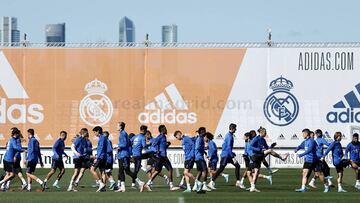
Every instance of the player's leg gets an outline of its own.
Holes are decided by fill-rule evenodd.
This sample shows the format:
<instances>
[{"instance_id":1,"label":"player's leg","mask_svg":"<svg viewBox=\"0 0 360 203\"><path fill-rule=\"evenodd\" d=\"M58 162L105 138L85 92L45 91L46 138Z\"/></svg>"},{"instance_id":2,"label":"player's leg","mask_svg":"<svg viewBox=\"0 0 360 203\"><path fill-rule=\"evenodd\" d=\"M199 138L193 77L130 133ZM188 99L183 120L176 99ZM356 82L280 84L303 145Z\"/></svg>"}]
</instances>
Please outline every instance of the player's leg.
<instances>
[{"instance_id":1,"label":"player's leg","mask_svg":"<svg viewBox=\"0 0 360 203\"><path fill-rule=\"evenodd\" d=\"M169 159L167 158L169 157L165 157L163 158L162 159L163 164L164 162L164 167L168 170L168 174L169 186L171 191L174 191L179 189L179 187L174 187L173 180L173 168L171 163Z\"/></svg>"},{"instance_id":2,"label":"player's leg","mask_svg":"<svg viewBox=\"0 0 360 203\"><path fill-rule=\"evenodd\" d=\"M360 189L360 176L358 164L352 161L350 161L350 165L353 170L354 170L356 182L355 183L355 187L356 189Z\"/></svg>"},{"instance_id":3,"label":"player's leg","mask_svg":"<svg viewBox=\"0 0 360 203\"><path fill-rule=\"evenodd\" d=\"M344 169L344 165L341 163L343 162L339 163L340 164L336 165L335 166L338 176L337 180L338 186L338 192L348 192L342 187L343 175Z\"/></svg>"},{"instance_id":4,"label":"player's leg","mask_svg":"<svg viewBox=\"0 0 360 203\"><path fill-rule=\"evenodd\" d=\"M310 177L312 170L314 170L314 163L311 163L305 162L303 166L302 175L301 188L294 190L297 192L305 192L306 190L306 185L309 177Z\"/></svg>"},{"instance_id":5,"label":"player's leg","mask_svg":"<svg viewBox=\"0 0 360 203\"><path fill-rule=\"evenodd\" d=\"M43 181L36 176L34 174L36 167L36 163L28 162L27 164L27 168L26 173L28 182L27 185L27 191L31 191L31 188L32 180L34 180L40 184L42 188L42 192L43 191L45 190L45 186Z\"/></svg>"}]
</instances>

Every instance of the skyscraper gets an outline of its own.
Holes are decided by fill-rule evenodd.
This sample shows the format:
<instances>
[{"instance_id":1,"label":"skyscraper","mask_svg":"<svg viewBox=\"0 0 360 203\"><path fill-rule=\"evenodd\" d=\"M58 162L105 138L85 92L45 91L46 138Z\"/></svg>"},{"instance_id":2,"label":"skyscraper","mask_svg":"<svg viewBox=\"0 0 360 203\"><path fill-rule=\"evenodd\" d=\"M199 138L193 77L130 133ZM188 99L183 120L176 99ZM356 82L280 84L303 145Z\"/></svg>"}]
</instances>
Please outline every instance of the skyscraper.
<instances>
[{"instance_id":1,"label":"skyscraper","mask_svg":"<svg viewBox=\"0 0 360 203\"><path fill-rule=\"evenodd\" d=\"M47 24L45 27L46 44L47 43L55 43L59 42L61 43L65 43L65 23L60 23L56 24Z\"/></svg>"},{"instance_id":2,"label":"skyscraper","mask_svg":"<svg viewBox=\"0 0 360 203\"><path fill-rule=\"evenodd\" d=\"M177 41L177 25L173 24L171 25L166 25L162 26L162 42L165 43L176 43Z\"/></svg>"},{"instance_id":3,"label":"skyscraper","mask_svg":"<svg viewBox=\"0 0 360 203\"><path fill-rule=\"evenodd\" d=\"M5 16L6 17L2 17L0 21L0 43L4 45L11 45L8 43L19 43L20 41L20 32L17 28L17 19L18 18Z\"/></svg>"},{"instance_id":4,"label":"skyscraper","mask_svg":"<svg viewBox=\"0 0 360 203\"><path fill-rule=\"evenodd\" d=\"M125 42L135 42L135 26L133 22L129 18L125 16L120 20L119 27L119 41L120 43Z\"/></svg>"}]
</instances>

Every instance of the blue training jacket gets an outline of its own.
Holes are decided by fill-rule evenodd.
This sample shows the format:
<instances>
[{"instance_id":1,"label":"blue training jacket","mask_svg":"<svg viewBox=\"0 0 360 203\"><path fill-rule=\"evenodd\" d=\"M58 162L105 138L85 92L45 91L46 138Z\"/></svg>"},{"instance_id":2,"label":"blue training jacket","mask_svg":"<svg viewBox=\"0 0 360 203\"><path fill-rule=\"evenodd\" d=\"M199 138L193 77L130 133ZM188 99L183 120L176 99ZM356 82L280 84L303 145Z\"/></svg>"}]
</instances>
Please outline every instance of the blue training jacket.
<instances>
[{"instance_id":1,"label":"blue training jacket","mask_svg":"<svg viewBox=\"0 0 360 203\"><path fill-rule=\"evenodd\" d=\"M195 143L195 161L197 161L204 160L205 146L204 137L202 136L198 136Z\"/></svg>"},{"instance_id":2,"label":"blue training jacket","mask_svg":"<svg viewBox=\"0 0 360 203\"><path fill-rule=\"evenodd\" d=\"M341 142L339 141L333 141L325 152L323 156L324 157L325 157L329 154L330 150L332 153L333 165L335 166L341 163L341 161L344 155L342 148Z\"/></svg>"},{"instance_id":3,"label":"blue training jacket","mask_svg":"<svg viewBox=\"0 0 360 203\"><path fill-rule=\"evenodd\" d=\"M357 163L360 163L360 154L359 156L360 150L360 142L355 143L351 142L347 145L345 152L345 159L349 159L348 158L353 161ZM350 156L347 155L350 154Z\"/></svg>"},{"instance_id":4,"label":"blue training jacket","mask_svg":"<svg viewBox=\"0 0 360 203\"><path fill-rule=\"evenodd\" d=\"M62 160L63 155L66 155L64 151L65 149L65 145L64 140L63 140L59 138L55 143L52 148L53 154L52 158L55 160Z\"/></svg>"},{"instance_id":5,"label":"blue training jacket","mask_svg":"<svg viewBox=\"0 0 360 203\"><path fill-rule=\"evenodd\" d=\"M217 146L216 145L214 141L210 140L209 139L208 146L208 157L210 157L210 162L217 162L218 160Z\"/></svg>"},{"instance_id":6,"label":"blue training jacket","mask_svg":"<svg viewBox=\"0 0 360 203\"><path fill-rule=\"evenodd\" d=\"M37 164L40 159L41 161L41 153L39 144L38 140L34 137L31 137L28 142L28 149L27 156L26 160L29 162L35 163Z\"/></svg>"},{"instance_id":7,"label":"blue training jacket","mask_svg":"<svg viewBox=\"0 0 360 203\"><path fill-rule=\"evenodd\" d=\"M233 135L233 134L229 132L225 135L225 139L223 144L222 147L221 157L232 157L234 156L233 149L234 140Z\"/></svg>"},{"instance_id":8,"label":"blue training jacket","mask_svg":"<svg viewBox=\"0 0 360 203\"><path fill-rule=\"evenodd\" d=\"M317 154L316 156L317 146L315 140L312 138L306 138L304 144L304 148L305 152L302 153L298 156L301 157L305 157L305 162L309 163L313 163L317 161Z\"/></svg>"},{"instance_id":9,"label":"blue training jacket","mask_svg":"<svg viewBox=\"0 0 360 203\"><path fill-rule=\"evenodd\" d=\"M11 138L8 142L7 144L5 156L4 154L4 160L8 162L13 163L14 161L15 154L18 152L23 152L22 147L18 145L16 140L15 138Z\"/></svg>"},{"instance_id":10,"label":"blue training jacket","mask_svg":"<svg viewBox=\"0 0 360 203\"><path fill-rule=\"evenodd\" d=\"M106 140L108 140L106 136L104 135L100 135L98 142L97 149L97 160L106 160L107 158L107 145L108 141Z\"/></svg>"},{"instance_id":11,"label":"blue training jacket","mask_svg":"<svg viewBox=\"0 0 360 203\"><path fill-rule=\"evenodd\" d=\"M141 157L142 153L142 149L146 147L146 140L145 135L141 134L137 134L139 135L134 136L131 141L132 143L132 156L135 157Z\"/></svg>"},{"instance_id":12,"label":"blue training jacket","mask_svg":"<svg viewBox=\"0 0 360 203\"><path fill-rule=\"evenodd\" d=\"M187 160L194 159L195 157L195 143L196 137L183 136L182 143L183 149L184 151L185 161Z\"/></svg>"},{"instance_id":13,"label":"blue training jacket","mask_svg":"<svg viewBox=\"0 0 360 203\"><path fill-rule=\"evenodd\" d=\"M117 156L119 160L120 159L127 157L130 157L130 140L126 131L124 130L123 130L119 133L118 146L118 152Z\"/></svg>"}]
</instances>

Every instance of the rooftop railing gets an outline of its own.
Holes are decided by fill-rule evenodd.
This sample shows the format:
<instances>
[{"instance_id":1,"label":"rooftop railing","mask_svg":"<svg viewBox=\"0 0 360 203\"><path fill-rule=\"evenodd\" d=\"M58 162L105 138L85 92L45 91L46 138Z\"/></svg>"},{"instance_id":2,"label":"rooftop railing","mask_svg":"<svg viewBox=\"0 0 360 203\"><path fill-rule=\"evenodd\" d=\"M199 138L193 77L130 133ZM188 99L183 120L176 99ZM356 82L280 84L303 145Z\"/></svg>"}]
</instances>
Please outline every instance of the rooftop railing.
<instances>
[{"instance_id":1,"label":"rooftop railing","mask_svg":"<svg viewBox=\"0 0 360 203\"><path fill-rule=\"evenodd\" d=\"M22 48L26 47L33 48L270 48L268 47L275 48L356 48L360 47L360 42L270 42L272 43L264 42L198 42L184 43L180 42L176 43L171 43L153 42L148 41L144 42L135 42L113 43L104 42L88 43L62 43L60 42L44 43L20 42L16 43L0 43L0 48Z\"/></svg>"}]
</instances>

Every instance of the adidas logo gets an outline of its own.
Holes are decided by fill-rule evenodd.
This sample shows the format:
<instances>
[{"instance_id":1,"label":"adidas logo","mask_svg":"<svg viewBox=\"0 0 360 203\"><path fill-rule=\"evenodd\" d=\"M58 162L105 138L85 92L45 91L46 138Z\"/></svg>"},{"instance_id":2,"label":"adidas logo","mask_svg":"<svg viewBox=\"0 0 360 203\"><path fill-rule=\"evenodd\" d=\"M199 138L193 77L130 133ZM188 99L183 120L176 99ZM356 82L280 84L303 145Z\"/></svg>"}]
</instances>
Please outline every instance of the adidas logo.
<instances>
[{"instance_id":1,"label":"adidas logo","mask_svg":"<svg viewBox=\"0 0 360 203\"><path fill-rule=\"evenodd\" d=\"M139 122L145 124L158 124L162 123L173 124L193 124L197 122L197 114L193 112L188 112L188 107L186 103L176 87L175 84L171 84L165 88L165 92L163 92L156 96L154 101L144 106L145 112L139 113L138 118Z\"/></svg>"},{"instance_id":2,"label":"adidas logo","mask_svg":"<svg viewBox=\"0 0 360 203\"><path fill-rule=\"evenodd\" d=\"M285 138L283 134L280 134L277 139L278 140L285 140Z\"/></svg>"},{"instance_id":3,"label":"adidas logo","mask_svg":"<svg viewBox=\"0 0 360 203\"><path fill-rule=\"evenodd\" d=\"M291 140L299 140L298 136L295 134L291 137Z\"/></svg>"},{"instance_id":4,"label":"adidas logo","mask_svg":"<svg viewBox=\"0 0 360 203\"><path fill-rule=\"evenodd\" d=\"M360 111L355 109L360 109L360 102L358 98L360 97L360 83L358 83L355 87L356 91L351 91L344 95L345 101L347 102L341 101L340 101L333 105L334 110L336 111L332 111L327 114L326 118L329 123L360 123Z\"/></svg>"},{"instance_id":5,"label":"adidas logo","mask_svg":"<svg viewBox=\"0 0 360 203\"><path fill-rule=\"evenodd\" d=\"M44 120L44 116L42 112L44 108L39 104L31 104L28 106L24 104L22 100L20 104L13 104L8 106L6 98L0 98L0 124L6 124L8 120L11 124L23 124L28 122L34 124L39 124ZM28 99L29 97L9 62L6 57L2 51L0 51L0 85L7 97L9 99Z\"/></svg>"},{"instance_id":6,"label":"adidas logo","mask_svg":"<svg viewBox=\"0 0 360 203\"><path fill-rule=\"evenodd\" d=\"M222 134L220 134L215 138L218 139L223 139L223 138Z\"/></svg>"},{"instance_id":7,"label":"adidas logo","mask_svg":"<svg viewBox=\"0 0 360 203\"><path fill-rule=\"evenodd\" d=\"M0 134L0 140L5 140L5 138L3 134Z\"/></svg>"},{"instance_id":8,"label":"adidas logo","mask_svg":"<svg viewBox=\"0 0 360 203\"><path fill-rule=\"evenodd\" d=\"M49 141L52 140L53 140L53 138L51 134L48 134L45 138L45 140Z\"/></svg>"}]
</instances>

